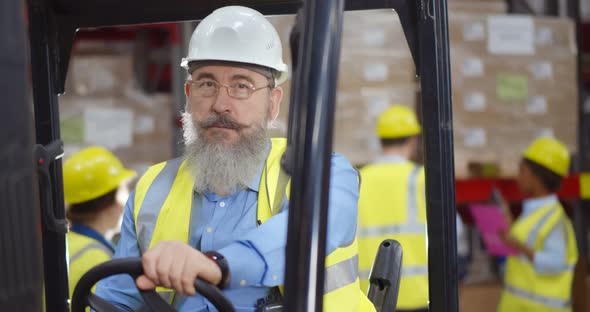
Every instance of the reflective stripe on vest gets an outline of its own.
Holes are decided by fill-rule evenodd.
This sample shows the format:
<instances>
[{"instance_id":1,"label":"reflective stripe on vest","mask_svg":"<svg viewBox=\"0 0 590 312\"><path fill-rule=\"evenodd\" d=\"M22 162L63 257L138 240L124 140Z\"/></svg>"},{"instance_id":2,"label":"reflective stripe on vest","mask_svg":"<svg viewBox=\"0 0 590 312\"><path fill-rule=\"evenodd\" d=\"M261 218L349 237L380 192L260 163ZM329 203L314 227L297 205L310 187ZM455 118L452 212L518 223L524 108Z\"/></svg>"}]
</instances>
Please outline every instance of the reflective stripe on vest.
<instances>
[{"instance_id":1,"label":"reflective stripe on vest","mask_svg":"<svg viewBox=\"0 0 590 312\"><path fill-rule=\"evenodd\" d=\"M510 293L515 296L523 298L549 307L556 308L568 308L571 304L571 300L563 300L541 296L525 290L521 289L508 285L505 286L506 291Z\"/></svg>"},{"instance_id":2,"label":"reflective stripe on vest","mask_svg":"<svg viewBox=\"0 0 590 312\"><path fill-rule=\"evenodd\" d=\"M403 276L420 276L427 275L428 273L428 266L418 265L414 265L416 266L408 266L402 267L401 271ZM360 270L359 273L359 278L364 279L369 279L370 277L370 270Z\"/></svg>"},{"instance_id":3,"label":"reflective stripe on vest","mask_svg":"<svg viewBox=\"0 0 590 312\"><path fill-rule=\"evenodd\" d=\"M355 282L358 276L357 272L358 270L358 255L333 265L326 267L325 270L324 293L328 293L350 284Z\"/></svg>"},{"instance_id":4,"label":"reflective stripe on vest","mask_svg":"<svg viewBox=\"0 0 590 312\"><path fill-rule=\"evenodd\" d=\"M79 258L86 252L92 249L96 249L100 250L104 252L111 257L113 256L113 252L106 246L103 244L99 242L95 242L88 244L79 250L69 258L69 262L71 263L75 261Z\"/></svg>"}]
</instances>

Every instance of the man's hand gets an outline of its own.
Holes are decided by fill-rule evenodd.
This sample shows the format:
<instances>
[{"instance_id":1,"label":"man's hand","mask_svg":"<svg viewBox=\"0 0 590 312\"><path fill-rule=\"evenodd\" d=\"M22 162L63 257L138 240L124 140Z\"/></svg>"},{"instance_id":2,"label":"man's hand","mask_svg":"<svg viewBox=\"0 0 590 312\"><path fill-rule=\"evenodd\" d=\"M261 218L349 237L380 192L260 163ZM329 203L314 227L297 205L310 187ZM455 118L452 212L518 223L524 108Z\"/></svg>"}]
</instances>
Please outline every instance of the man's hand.
<instances>
[{"instance_id":1,"label":"man's hand","mask_svg":"<svg viewBox=\"0 0 590 312\"><path fill-rule=\"evenodd\" d=\"M221 280L222 274L217 264L202 253L185 243L178 241L161 241L143 255L142 260L144 275L140 276L136 281L138 288L145 290L154 288L160 286L173 289L181 295L195 295L194 281L198 277L215 285L219 284Z\"/></svg>"}]
</instances>

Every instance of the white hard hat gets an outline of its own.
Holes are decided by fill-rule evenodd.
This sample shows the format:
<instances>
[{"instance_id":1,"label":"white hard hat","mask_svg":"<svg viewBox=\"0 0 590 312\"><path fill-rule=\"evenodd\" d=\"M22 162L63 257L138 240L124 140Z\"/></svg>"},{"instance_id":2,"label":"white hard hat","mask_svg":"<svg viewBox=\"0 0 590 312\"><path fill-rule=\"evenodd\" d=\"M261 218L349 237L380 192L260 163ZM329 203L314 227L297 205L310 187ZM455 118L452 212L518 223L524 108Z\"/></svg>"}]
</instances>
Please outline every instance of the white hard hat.
<instances>
[{"instance_id":1,"label":"white hard hat","mask_svg":"<svg viewBox=\"0 0 590 312\"><path fill-rule=\"evenodd\" d=\"M195 61L225 61L259 65L276 70L275 81L276 86L288 78L288 66L282 61L282 47L278 33L271 23L259 12L249 8L240 6L228 6L216 10L201 21L193 33L190 40L187 57L182 59L181 66L188 70L189 63Z\"/></svg>"}]
</instances>

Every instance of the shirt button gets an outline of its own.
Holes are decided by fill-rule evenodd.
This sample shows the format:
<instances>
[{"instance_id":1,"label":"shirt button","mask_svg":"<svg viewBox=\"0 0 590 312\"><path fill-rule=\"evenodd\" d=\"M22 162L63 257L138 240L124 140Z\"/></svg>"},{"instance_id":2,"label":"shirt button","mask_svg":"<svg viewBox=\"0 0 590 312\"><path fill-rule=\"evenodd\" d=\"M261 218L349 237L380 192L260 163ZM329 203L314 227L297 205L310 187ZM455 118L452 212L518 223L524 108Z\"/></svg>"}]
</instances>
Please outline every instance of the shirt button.
<instances>
[{"instance_id":1,"label":"shirt button","mask_svg":"<svg viewBox=\"0 0 590 312\"><path fill-rule=\"evenodd\" d=\"M241 280L240 283L241 286L245 286L246 284L246 280Z\"/></svg>"},{"instance_id":2,"label":"shirt button","mask_svg":"<svg viewBox=\"0 0 590 312\"><path fill-rule=\"evenodd\" d=\"M212 228L210 227L207 228L207 233L211 233L212 232Z\"/></svg>"},{"instance_id":3,"label":"shirt button","mask_svg":"<svg viewBox=\"0 0 590 312\"><path fill-rule=\"evenodd\" d=\"M219 204L220 207L225 207L225 202L221 201Z\"/></svg>"}]
</instances>

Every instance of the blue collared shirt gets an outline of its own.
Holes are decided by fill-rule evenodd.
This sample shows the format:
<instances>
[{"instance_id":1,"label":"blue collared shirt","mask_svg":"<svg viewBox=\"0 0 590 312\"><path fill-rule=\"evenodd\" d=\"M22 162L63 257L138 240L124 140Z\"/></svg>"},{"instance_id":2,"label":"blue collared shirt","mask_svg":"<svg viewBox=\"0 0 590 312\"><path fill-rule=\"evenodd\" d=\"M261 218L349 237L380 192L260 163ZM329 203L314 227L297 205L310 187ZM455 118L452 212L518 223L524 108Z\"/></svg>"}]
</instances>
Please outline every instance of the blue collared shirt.
<instances>
[{"instance_id":1,"label":"blue collared shirt","mask_svg":"<svg viewBox=\"0 0 590 312\"><path fill-rule=\"evenodd\" d=\"M238 311L254 311L257 300L266 296L270 287L281 285L284 280L286 235L288 213L286 208L258 227L256 217L258 190L261 172L247 189L222 198L210 192L202 195L194 193L194 200L201 200L198 224L192 224L190 244L202 251L216 250L227 258L231 274L230 286L223 291L225 296L230 299ZM359 193L357 172L343 156L334 153L331 163L331 178L328 223L328 235L326 252L330 253L339 247L348 245L354 240L357 217L357 206ZM115 276L100 282L97 288L97 295L113 303L126 311L137 309L142 303L133 280L127 276ZM134 202L133 193L129 198L125 209L120 241L116 249L115 258L140 257L133 216ZM217 311L214 307L200 295L189 297L183 297L176 300L176 308L180 311Z\"/></svg>"},{"instance_id":2,"label":"blue collared shirt","mask_svg":"<svg viewBox=\"0 0 590 312\"><path fill-rule=\"evenodd\" d=\"M556 227L549 232L543 243L543 249L534 253L534 266L537 273L543 274L560 273L567 269L566 259L566 248L567 244L565 232L565 224L561 221ZM558 197L554 195L548 195L550 196L532 199L528 199L523 202L523 212L519 218L524 218L541 208L553 203L558 204Z\"/></svg>"}]
</instances>

